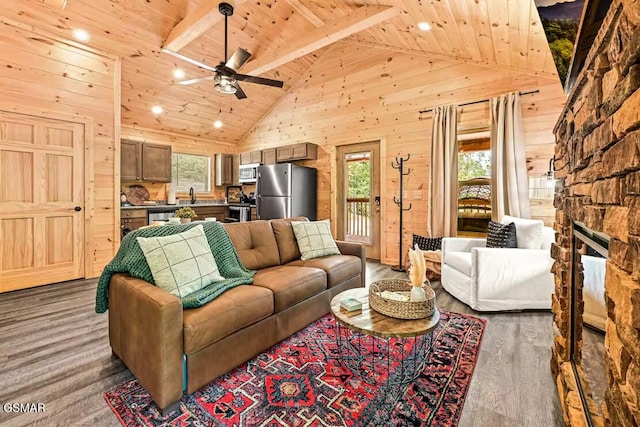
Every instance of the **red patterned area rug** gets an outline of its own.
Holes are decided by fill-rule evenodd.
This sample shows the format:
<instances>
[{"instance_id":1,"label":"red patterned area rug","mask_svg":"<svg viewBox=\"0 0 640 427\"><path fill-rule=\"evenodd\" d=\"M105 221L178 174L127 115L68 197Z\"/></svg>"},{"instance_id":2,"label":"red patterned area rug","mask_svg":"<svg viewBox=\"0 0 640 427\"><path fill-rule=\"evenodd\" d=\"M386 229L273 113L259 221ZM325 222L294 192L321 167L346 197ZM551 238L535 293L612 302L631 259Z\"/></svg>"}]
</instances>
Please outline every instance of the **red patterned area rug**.
<instances>
[{"instance_id":1,"label":"red patterned area rug","mask_svg":"<svg viewBox=\"0 0 640 427\"><path fill-rule=\"evenodd\" d=\"M134 379L105 394L105 398L124 426L288 426L454 426L458 424L477 358L486 321L475 317L442 311L440 324L433 333L433 344L424 369L416 380L407 386L386 387L384 380L371 385L341 365L336 342L335 321L331 315L327 315L248 362L224 375L192 394L183 398L179 409L163 418L145 389ZM402 342L392 340L389 346L393 349L400 346ZM387 375L385 369L379 373L381 380ZM389 375L393 377L395 366L391 366Z\"/></svg>"}]
</instances>

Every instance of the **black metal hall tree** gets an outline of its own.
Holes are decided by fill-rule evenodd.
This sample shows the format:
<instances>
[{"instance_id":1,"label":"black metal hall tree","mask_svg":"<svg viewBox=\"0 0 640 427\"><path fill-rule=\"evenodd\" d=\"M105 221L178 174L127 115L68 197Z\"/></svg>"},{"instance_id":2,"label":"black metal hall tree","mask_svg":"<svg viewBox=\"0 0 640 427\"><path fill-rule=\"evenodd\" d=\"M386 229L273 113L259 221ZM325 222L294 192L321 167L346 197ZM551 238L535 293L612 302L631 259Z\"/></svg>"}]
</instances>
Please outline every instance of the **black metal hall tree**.
<instances>
[{"instance_id":1,"label":"black metal hall tree","mask_svg":"<svg viewBox=\"0 0 640 427\"><path fill-rule=\"evenodd\" d=\"M403 177L407 175L411 172L410 167L405 173L404 168L404 163L410 159L410 154L408 154L406 159L401 157L396 157L395 161L390 164L395 169L399 170L399 179L400 189L399 200L394 195L393 200L400 210L399 217L399 258L397 266L392 267L393 271L403 272L407 271L403 268L402 257L403 226L403 212L412 209L412 204L410 203L408 208L404 208L403 203Z\"/></svg>"}]
</instances>

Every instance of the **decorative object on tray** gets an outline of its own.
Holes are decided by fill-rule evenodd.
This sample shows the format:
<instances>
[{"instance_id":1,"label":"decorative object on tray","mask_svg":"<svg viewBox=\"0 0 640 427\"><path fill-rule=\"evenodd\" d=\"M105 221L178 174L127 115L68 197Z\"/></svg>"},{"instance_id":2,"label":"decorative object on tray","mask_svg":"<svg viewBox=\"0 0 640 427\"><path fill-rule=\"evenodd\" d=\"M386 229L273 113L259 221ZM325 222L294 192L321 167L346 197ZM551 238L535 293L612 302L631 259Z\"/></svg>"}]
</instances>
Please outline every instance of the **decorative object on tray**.
<instances>
[{"instance_id":1,"label":"decorative object on tray","mask_svg":"<svg viewBox=\"0 0 640 427\"><path fill-rule=\"evenodd\" d=\"M358 300L354 298L348 298L341 301L340 304L343 309L347 311L352 311L361 310L362 308L362 303Z\"/></svg>"},{"instance_id":2,"label":"decorative object on tray","mask_svg":"<svg viewBox=\"0 0 640 427\"><path fill-rule=\"evenodd\" d=\"M418 248L413 249L409 249L409 257L411 261L411 266L409 272L409 276L412 286L410 298L411 302L426 301L426 295L422 285L427 281L426 274L426 263L422 251Z\"/></svg>"},{"instance_id":3,"label":"decorative object on tray","mask_svg":"<svg viewBox=\"0 0 640 427\"><path fill-rule=\"evenodd\" d=\"M142 185L135 184L135 185L128 186L123 189L123 193L126 195L127 201L133 205L138 206L143 205L145 201L148 201L150 197L150 194L147 188Z\"/></svg>"},{"instance_id":4,"label":"decorative object on tray","mask_svg":"<svg viewBox=\"0 0 640 427\"><path fill-rule=\"evenodd\" d=\"M390 295L384 291L393 292L405 296L409 300L413 285L409 280L399 279L385 279L374 282L370 285L369 292L369 302L372 309L387 316L402 319L420 319L432 316L435 311L435 293L429 285L422 285L425 295L426 301L399 301L384 297Z\"/></svg>"},{"instance_id":5,"label":"decorative object on tray","mask_svg":"<svg viewBox=\"0 0 640 427\"><path fill-rule=\"evenodd\" d=\"M178 209L175 214L176 217L181 219L182 224L183 223L187 223L191 222L191 219L197 217L197 215L194 210L190 207L186 206Z\"/></svg>"}]
</instances>

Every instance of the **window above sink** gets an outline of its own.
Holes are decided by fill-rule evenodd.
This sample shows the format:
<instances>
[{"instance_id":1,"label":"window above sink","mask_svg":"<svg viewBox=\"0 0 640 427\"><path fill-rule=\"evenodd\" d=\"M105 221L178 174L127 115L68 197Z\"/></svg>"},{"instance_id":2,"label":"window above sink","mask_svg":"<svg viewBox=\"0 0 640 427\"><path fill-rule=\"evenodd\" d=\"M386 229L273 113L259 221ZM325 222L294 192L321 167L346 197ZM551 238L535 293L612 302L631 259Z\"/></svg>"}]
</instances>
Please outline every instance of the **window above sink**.
<instances>
[{"instance_id":1,"label":"window above sink","mask_svg":"<svg viewBox=\"0 0 640 427\"><path fill-rule=\"evenodd\" d=\"M172 174L171 189L177 192L189 192L191 187L198 193L209 193L211 190L211 158L207 156L188 154L172 153Z\"/></svg>"}]
</instances>

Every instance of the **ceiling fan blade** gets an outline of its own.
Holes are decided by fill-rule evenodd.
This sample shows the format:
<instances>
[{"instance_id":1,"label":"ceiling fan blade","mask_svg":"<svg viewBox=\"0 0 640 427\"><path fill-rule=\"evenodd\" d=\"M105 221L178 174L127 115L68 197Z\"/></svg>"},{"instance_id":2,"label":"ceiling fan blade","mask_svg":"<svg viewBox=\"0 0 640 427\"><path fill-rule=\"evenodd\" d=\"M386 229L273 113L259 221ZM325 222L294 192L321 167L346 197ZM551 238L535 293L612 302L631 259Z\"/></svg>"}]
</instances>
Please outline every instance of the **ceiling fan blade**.
<instances>
[{"instance_id":1,"label":"ceiling fan blade","mask_svg":"<svg viewBox=\"0 0 640 427\"><path fill-rule=\"evenodd\" d=\"M242 48L238 48L225 64L225 66L235 71L239 70L246 62L251 56L251 54Z\"/></svg>"},{"instance_id":2,"label":"ceiling fan blade","mask_svg":"<svg viewBox=\"0 0 640 427\"><path fill-rule=\"evenodd\" d=\"M163 52L188 62L199 67L215 72L216 68L213 67L193 59L178 53L165 49L164 48Z\"/></svg>"},{"instance_id":3,"label":"ceiling fan blade","mask_svg":"<svg viewBox=\"0 0 640 427\"><path fill-rule=\"evenodd\" d=\"M205 77L199 78L183 81L176 82L179 84L184 85L189 85L206 81L210 81L215 79L215 76L209 76Z\"/></svg>"},{"instance_id":4,"label":"ceiling fan blade","mask_svg":"<svg viewBox=\"0 0 640 427\"><path fill-rule=\"evenodd\" d=\"M282 81L253 76L241 74L236 74L235 76L236 80L259 84L276 87L282 88L284 83Z\"/></svg>"},{"instance_id":5,"label":"ceiling fan blade","mask_svg":"<svg viewBox=\"0 0 640 427\"><path fill-rule=\"evenodd\" d=\"M244 99L248 97L236 81L233 85L236 89L235 95L237 98L238 99Z\"/></svg>"}]
</instances>

